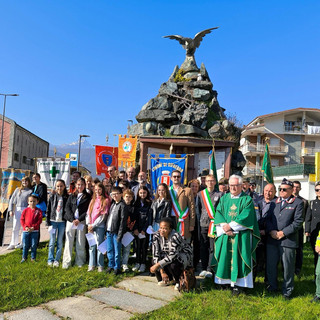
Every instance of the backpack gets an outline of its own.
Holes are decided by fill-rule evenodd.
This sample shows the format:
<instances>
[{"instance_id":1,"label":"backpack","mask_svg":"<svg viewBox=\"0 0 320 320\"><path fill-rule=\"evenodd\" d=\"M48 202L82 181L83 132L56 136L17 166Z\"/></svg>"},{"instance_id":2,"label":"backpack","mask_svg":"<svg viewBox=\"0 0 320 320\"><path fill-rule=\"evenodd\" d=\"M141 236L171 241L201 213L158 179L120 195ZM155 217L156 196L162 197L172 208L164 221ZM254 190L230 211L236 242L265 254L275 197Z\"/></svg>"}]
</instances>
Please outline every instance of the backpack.
<instances>
[{"instance_id":1,"label":"backpack","mask_svg":"<svg viewBox=\"0 0 320 320\"><path fill-rule=\"evenodd\" d=\"M179 282L179 291L182 292L188 292L192 289L196 288L196 279L194 271L194 268L189 267L185 269L184 269L180 277Z\"/></svg>"}]
</instances>

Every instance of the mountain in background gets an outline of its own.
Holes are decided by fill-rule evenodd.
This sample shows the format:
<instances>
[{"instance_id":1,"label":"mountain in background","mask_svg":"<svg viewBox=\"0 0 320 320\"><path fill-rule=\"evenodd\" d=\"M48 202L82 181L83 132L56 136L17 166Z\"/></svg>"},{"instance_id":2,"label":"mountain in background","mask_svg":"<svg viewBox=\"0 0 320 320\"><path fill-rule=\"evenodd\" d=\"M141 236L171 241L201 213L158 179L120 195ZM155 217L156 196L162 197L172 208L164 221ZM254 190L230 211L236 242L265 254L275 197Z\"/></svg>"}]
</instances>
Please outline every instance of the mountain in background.
<instances>
[{"instance_id":1,"label":"mountain in background","mask_svg":"<svg viewBox=\"0 0 320 320\"><path fill-rule=\"evenodd\" d=\"M80 161L82 165L90 171L92 176L94 177L98 176L96 174L95 153L95 149L89 142L88 143L84 137L82 140L81 138L81 154ZM56 157L65 157L67 153L78 153L78 150L79 142L77 141L68 144L56 145L51 145L50 143L49 150L49 157L53 157L54 155L54 148L56 148ZM101 178L101 176L97 177Z\"/></svg>"}]
</instances>

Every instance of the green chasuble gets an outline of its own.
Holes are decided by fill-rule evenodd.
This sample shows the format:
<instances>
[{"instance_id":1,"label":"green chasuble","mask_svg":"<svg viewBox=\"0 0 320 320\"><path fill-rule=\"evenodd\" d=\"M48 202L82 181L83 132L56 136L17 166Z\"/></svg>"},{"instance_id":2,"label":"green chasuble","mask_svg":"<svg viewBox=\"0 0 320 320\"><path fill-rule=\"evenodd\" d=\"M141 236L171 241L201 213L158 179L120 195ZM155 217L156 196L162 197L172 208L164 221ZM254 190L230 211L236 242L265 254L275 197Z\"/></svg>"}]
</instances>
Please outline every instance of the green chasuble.
<instances>
[{"instance_id":1,"label":"green chasuble","mask_svg":"<svg viewBox=\"0 0 320 320\"><path fill-rule=\"evenodd\" d=\"M247 228L246 230L240 231L232 237L224 234L216 238L215 243L215 251L212 262L216 277L222 279L236 282L238 278L245 278L252 270L253 266L252 264L255 259L255 251L260 238L260 234L253 202L251 197L242 192L239 198L232 199L230 193L225 194L220 200L216 210L215 219L215 224L216 226L223 223L229 223L233 221Z\"/></svg>"}]
</instances>

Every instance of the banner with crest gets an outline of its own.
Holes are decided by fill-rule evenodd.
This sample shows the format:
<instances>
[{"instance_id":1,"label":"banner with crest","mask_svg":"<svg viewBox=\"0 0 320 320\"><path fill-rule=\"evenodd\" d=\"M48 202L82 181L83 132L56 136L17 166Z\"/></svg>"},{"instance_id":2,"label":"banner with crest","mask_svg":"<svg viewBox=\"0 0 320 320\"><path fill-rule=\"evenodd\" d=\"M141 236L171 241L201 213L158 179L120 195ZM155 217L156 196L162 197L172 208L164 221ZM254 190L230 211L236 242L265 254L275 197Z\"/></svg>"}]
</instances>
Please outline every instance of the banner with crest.
<instances>
[{"instance_id":1,"label":"banner with crest","mask_svg":"<svg viewBox=\"0 0 320 320\"><path fill-rule=\"evenodd\" d=\"M118 156L119 165L123 167L134 166L135 166L136 155L137 141L137 137L133 137L131 136L127 137L126 135L123 136L119 135L119 139Z\"/></svg>"},{"instance_id":2,"label":"banner with crest","mask_svg":"<svg viewBox=\"0 0 320 320\"><path fill-rule=\"evenodd\" d=\"M104 173L107 177L109 176L107 170L109 166L114 166L118 169L118 147L99 146L95 146L96 162L96 175L100 175Z\"/></svg>"}]
</instances>

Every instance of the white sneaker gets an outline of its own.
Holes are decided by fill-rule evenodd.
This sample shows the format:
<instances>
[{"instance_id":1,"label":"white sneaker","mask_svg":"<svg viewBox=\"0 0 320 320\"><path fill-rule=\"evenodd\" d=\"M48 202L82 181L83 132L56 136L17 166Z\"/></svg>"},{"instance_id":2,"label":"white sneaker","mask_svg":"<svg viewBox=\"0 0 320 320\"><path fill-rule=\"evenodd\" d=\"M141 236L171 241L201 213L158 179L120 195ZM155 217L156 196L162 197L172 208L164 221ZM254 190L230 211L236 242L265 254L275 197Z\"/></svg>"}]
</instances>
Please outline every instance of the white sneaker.
<instances>
[{"instance_id":1,"label":"white sneaker","mask_svg":"<svg viewBox=\"0 0 320 320\"><path fill-rule=\"evenodd\" d=\"M139 270L138 269L139 273L141 273L145 272L146 268L146 265L145 264L141 264Z\"/></svg>"},{"instance_id":2,"label":"white sneaker","mask_svg":"<svg viewBox=\"0 0 320 320\"><path fill-rule=\"evenodd\" d=\"M199 276L204 278L205 277L206 277L207 272L208 271L204 270L200 272L202 273L199 274Z\"/></svg>"},{"instance_id":3,"label":"white sneaker","mask_svg":"<svg viewBox=\"0 0 320 320\"><path fill-rule=\"evenodd\" d=\"M59 261L54 261L53 263L53 267L59 267Z\"/></svg>"},{"instance_id":4,"label":"white sneaker","mask_svg":"<svg viewBox=\"0 0 320 320\"><path fill-rule=\"evenodd\" d=\"M53 262L51 261L50 261L46 264L50 267L52 267L53 266Z\"/></svg>"},{"instance_id":5,"label":"white sneaker","mask_svg":"<svg viewBox=\"0 0 320 320\"><path fill-rule=\"evenodd\" d=\"M134 264L136 265L132 268L132 271L137 272L135 271L139 271L140 267L140 264L136 263L138 264Z\"/></svg>"},{"instance_id":6,"label":"white sneaker","mask_svg":"<svg viewBox=\"0 0 320 320\"><path fill-rule=\"evenodd\" d=\"M159 286L164 287L169 285L169 283L165 283L164 281L159 281L158 284Z\"/></svg>"},{"instance_id":7,"label":"white sneaker","mask_svg":"<svg viewBox=\"0 0 320 320\"><path fill-rule=\"evenodd\" d=\"M179 283L176 283L174 289L175 291L179 291L180 287Z\"/></svg>"},{"instance_id":8,"label":"white sneaker","mask_svg":"<svg viewBox=\"0 0 320 320\"><path fill-rule=\"evenodd\" d=\"M104 268L100 266L98 267L98 271L99 273L103 272Z\"/></svg>"},{"instance_id":9,"label":"white sneaker","mask_svg":"<svg viewBox=\"0 0 320 320\"><path fill-rule=\"evenodd\" d=\"M89 266L88 268L88 272L90 272L94 270L94 266Z\"/></svg>"},{"instance_id":10,"label":"white sneaker","mask_svg":"<svg viewBox=\"0 0 320 320\"><path fill-rule=\"evenodd\" d=\"M20 243L14 247L17 249L22 249L23 248L23 244L20 244Z\"/></svg>"},{"instance_id":11,"label":"white sneaker","mask_svg":"<svg viewBox=\"0 0 320 320\"><path fill-rule=\"evenodd\" d=\"M129 269L128 265L124 264L122 266L122 271L124 272L128 272L129 270Z\"/></svg>"},{"instance_id":12,"label":"white sneaker","mask_svg":"<svg viewBox=\"0 0 320 320\"><path fill-rule=\"evenodd\" d=\"M7 248L7 250L11 250L15 249L15 246L13 245L9 245Z\"/></svg>"}]
</instances>

